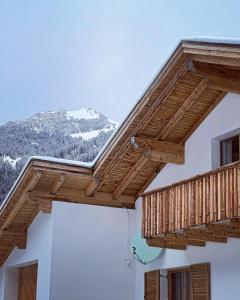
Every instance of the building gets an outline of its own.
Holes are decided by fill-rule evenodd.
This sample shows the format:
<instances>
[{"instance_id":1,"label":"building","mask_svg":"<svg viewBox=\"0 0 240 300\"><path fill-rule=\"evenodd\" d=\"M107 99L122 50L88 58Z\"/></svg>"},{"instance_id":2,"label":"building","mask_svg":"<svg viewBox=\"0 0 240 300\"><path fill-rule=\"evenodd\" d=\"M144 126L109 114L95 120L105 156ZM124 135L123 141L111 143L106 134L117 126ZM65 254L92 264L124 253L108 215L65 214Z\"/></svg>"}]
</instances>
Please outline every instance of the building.
<instances>
[{"instance_id":1,"label":"building","mask_svg":"<svg viewBox=\"0 0 240 300\"><path fill-rule=\"evenodd\" d=\"M240 230L239 145L240 123L239 119L240 105L240 45L235 41L183 40L177 47L158 75L115 134L93 163L87 164L43 158L31 158L0 208L0 300L11 300L75 300L79 299L102 300L179 299L205 300L210 299L239 299L240 261ZM128 242L136 231L141 231L150 246L164 248L162 256L151 264L142 265L133 260Z\"/></svg>"}]
</instances>

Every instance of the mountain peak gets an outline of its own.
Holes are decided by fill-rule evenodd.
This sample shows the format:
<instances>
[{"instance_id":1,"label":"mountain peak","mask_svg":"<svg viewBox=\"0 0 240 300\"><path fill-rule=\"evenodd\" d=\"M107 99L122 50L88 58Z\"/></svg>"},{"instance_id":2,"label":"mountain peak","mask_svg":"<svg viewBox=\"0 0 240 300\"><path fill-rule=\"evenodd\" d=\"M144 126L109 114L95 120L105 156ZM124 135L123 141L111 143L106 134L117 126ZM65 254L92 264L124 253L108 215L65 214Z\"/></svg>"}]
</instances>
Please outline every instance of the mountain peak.
<instances>
[{"instance_id":1,"label":"mountain peak","mask_svg":"<svg viewBox=\"0 0 240 300\"><path fill-rule=\"evenodd\" d=\"M98 113L94 110L90 108L82 108L78 110L66 111L66 113L68 118L81 119L87 119L85 120L95 119L99 118L101 114Z\"/></svg>"},{"instance_id":2,"label":"mountain peak","mask_svg":"<svg viewBox=\"0 0 240 300\"><path fill-rule=\"evenodd\" d=\"M34 115L26 119L13 122L9 122L4 125L0 126L0 203L11 186L27 160L31 156L47 156L85 162L89 162L93 160L109 138L118 125L118 122L112 121L102 114L90 108L81 108L81 109L69 111L65 110L41 112Z\"/></svg>"}]
</instances>

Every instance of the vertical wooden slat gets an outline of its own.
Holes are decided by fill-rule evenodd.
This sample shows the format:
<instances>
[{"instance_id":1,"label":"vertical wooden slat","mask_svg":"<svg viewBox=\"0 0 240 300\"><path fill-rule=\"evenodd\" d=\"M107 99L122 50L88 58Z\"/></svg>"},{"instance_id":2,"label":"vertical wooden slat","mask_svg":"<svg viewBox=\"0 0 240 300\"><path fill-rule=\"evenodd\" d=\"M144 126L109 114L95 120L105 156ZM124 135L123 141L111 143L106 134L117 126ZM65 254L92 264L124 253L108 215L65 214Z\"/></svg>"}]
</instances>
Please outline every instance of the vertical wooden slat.
<instances>
[{"instance_id":1,"label":"vertical wooden slat","mask_svg":"<svg viewBox=\"0 0 240 300\"><path fill-rule=\"evenodd\" d=\"M209 222L213 222L214 220L214 176L212 173L210 176L210 197L209 201L210 203L209 207L210 211Z\"/></svg>"},{"instance_id":2,"label":"vertical wooden slat","mask_svg":"<svg viewBox=\"0 0 240 300\"><path fill-rule=\"evenodd\" d=\"M159 194L157 191L156 196L156 235L158 235L160 231L160 203Z\"/></svg>"},{"instance_id":3,"label":"vertical wooden slat","mask_svg":"<svg viewBox=\"0 0 240 300\"><path fill-rule=\"evenodd\" d=\"M217 220L221 220L221 204L222 200L221 185L221 174L219 171L217 174Z\"/></svg>"},{"instance_id":4,"label":"vertical wooden slat","mask_svg":"<svg viewBox=\"0 0 240 300\"><path fill-rule=\"evenodd\" d=\"M237 178L237 170L235 167L233 170L233 215L235 218L238 214L238 203L237 186L238 181Z\"/></svg>"},{"instance_id":5,"label":"vertical wooden slat","mask_svg":"<svg viewBox=\"0 0 240 300\"><path fill-rule=\"evenodd\" d=\"M236 166L237 172L237 195L238 201L237 199L238 207L238 216L240 216L240 166L238 166L240 165Z\"/></svg>"},{"instance_id":6,"label":"vertical wooden slat","mask_svg":"<svg viewBox=\"0 0 240 300\"><path fill-rule=\"evenodd\" d=\"M141 231L144 238L146 233L145 229L146 231L145 224L146 217L145 215L146 211L145 206L145 197L143 197L142 200L142 216Z\"/></svg>"},{"instance_id":7,"label":"vertical wooden slat","mask_svg":"<svg viewBox=\"0 0 240 300\"><path fill-rule=\"evenodd\" d=\"M217 181L218 183L217 178L217 174L214 174L213 177L214 178L213 183L213 216L214 214L213 219L213 221L216 222L217 220L217 212L218 202L217 204L218 197L217 186L218 188Z\"/></svg>"},{"instance_id":8,"label":"vertical wooden slat","mask_svg":"<svg viewBox=\"0 0 240 300\"><path fill-rule=\"evenodd\" d=\"M188 222L187 224L189 228L191 226L192 218L193 218L192 213L192 205L193 201L192 194L192 183L190 182L188 182Z\"/></svg>"},{"instance_id":9,"label":"vertical wooden slat","mask_svg":"<svg viewBox=\"0 0 240 300\"><path fill-rule=\"evenodd\" d=\"M229 205L230 217L233 217L233 203L234 205L233 200L233 190L232 181L233 183L232 169L230 169L229 172Z\"/></svg>"},{"instance_id":10,"label":"vertical wooden slat","mask_svg":"<svg viewBox=\"0 0 240 300\"><path fill-rule=\"evenodd\" d=\"M207 176L206 181L206 189L205 187L206 191L205 191L206 193L206 198L205 213L205 220L207 224L210 222L210 176Z\"/></svg>"},{"instance_id":11,"label":"vertical wooden slat","mask_svg":"<svg viewBox=\"0 0 240 300\"><path fill-rule=\"evenodd\" d=\"M229 172L227 169L225 172L225 197L226 213L226 218L230 218L230 213L229 206L230 208L229 193Z\"/></svg>"},{"instance_id":12,"label":"vertical wooden slat","mask_svg":"<svg viewBox=\"0 0 240 300\"><path fill-rule=\"evenodd\" d=\"M221 218L220 218L221 220L226 218L226 177L225 175L226 171L222 171L224 172L220 172L221 178L221 196L222 194L221 203Z\"/></svg>"},{"instance_id":13,"label":"vertical wooden slat","mask_svg":"<svg viewBox=\"0 0 240 300\"><path fill-rule=\"evenodd\" d=\"M151 236L155 235L153 234L154 224L154 213L153 206L154 200L153 202L154 198L154 196L152 193L150 196L150 209L151 213L150 216L151 220L150 225L150 236Z\"/></svg>"},{"instance_id":14,"label":"vertical wooden slat","mask_svg":"<svg viewBox=\"0 0 240 300\"><path fill-rule=\"evenodd\" d=\"M164 198L164 191L162 191L161 194L162 204L162 208L163 212L162 217L163 218L162 222L163 226L162 224L163 227L162 232L166 232L166 202Z\"/></svg>"},{"instance_id":15,"label":"vertical wooden slat","mask_svg":"<svg viewBox=\"0 0 240 300\"><path fill-rule=\"evenodd\" d=\"M206 191L206 183L207 177L208 176L202 178L202 223L204 223L205 225L206 221L206 206L207 202Z\"/></svg>"},{"instance_id":16,"label":"vertical wooden slat","mask_svg":"<svg viewBox=\"0 0 240 300\"><path fill-rule=\"evenodd\" d=\"M196 208L195 210L196 206L196 203L195 188L196 183L195 182L191 182L191 219L190 226L194 226L195 224L195 220Z\"/></svg>"},{"instance_id":17,"label":"vertical wooden slat","mask_svg":"<svg viewBox=\"0 0 240 300\"><path fill-rule=\"evenodd\" d=\"M148 220L147 225L147 236L150 237L151 235L151 204L150 206L151 202L151 198L149 195L147 198L147 210L148 212L147 216Z\"/></svg>"},{"instance_id":18,"label":"vertical wooden slat","mask_svg":"<svg viewBox=\"0 0 240 300\"><path fill-rule=\"evenodd\" d=\"M169 198L169 192L170 194L169 190L165 191L164 190L164 194L165 208L165 232L168 232L169 230L169 205L170 207Z\"/></svg>"},{"instance_id":19,"label":"vertical wooden slat","mask_svg":"<svg viewBox=\"0 0 240 300\"><path fill-rule=\"evenodd\" d=\"M198 191L199 197L199 213L198 224L200 225L202 224L203 210L203 181L201 177L199 180L199 193Z\"/></svg>"}]
</instances>

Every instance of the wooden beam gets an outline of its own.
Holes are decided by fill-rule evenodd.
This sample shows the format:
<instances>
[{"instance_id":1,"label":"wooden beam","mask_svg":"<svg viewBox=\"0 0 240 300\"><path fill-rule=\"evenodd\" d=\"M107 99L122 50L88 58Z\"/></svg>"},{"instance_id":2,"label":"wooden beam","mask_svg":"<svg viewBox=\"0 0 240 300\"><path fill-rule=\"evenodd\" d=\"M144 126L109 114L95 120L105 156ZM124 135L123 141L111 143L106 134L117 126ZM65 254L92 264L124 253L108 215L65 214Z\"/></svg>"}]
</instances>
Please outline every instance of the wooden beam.
<instances>
[{"instance_id":1,"label":"wooden beam","mask_svg":"<svg viewBox=\"0 0 240 300\"><path fill-rule=\"evenodd\" d=\"M32 193L28 193L27 196L27 202L30 204L34 204L38 209L40 211L43 213L48 213L49 215L52 211L52 200L50 199L33 198L31 197ZM53 195L52 192L51 195Z\"/></svg>"},{"instance_id":2,"label":"wooden beam","mask_svg":"<svg viewBox=\"0 0 240 300\"><path fill-rule=\"evenodd\" d=\"M208 83L207 78L203 78L200 82L192 92L187 98L183 104L177 111L174 115L166 125L160 132L157 137L158 140L161 139L163 140L166 139L170 132L178 123L189 109L197 102L200 95L204 92L206 88Z\"/></svg>"},{"instance_id":3,"label":"wooden beam","mask_svg":"<svg viewBox=\"0 0 240 300\"><path fill-rule=\"evenodd\" d=\"M127 175L126 175L124 180L119 184L117 188L114 192L113 195L113 199L118 199L129 184L133 179L134 178L135 178L138 173L143 167L148 160L149 158L145 155L143 155L131 169Z\"/></svg>"},{"instance_id":4,"label":"wooden beam","mask_svg":"<svg viewBox=\"0 0 240 300\"><path fill-rule=\"evenodd\" d=\"M51 192L52 194L56 194L59 189L60 189L64 182L65 178L66 177L62 174L61 173L58 177L58 178L52 188Z\"/></svg>"},{"instance_id":5,"label":"wooden beam","mask_svg":"<svg viewBox=\"0 0 240 300\"><path fill-rule=\"evenodd\" d=\"M92 180L90 184L89 184L87 188L86 193L87 196L91 196L94 195L95 192L97 188L100 184L101 180L101 177L97 175L94 175Z\"/></svg>"},{"instance_id":6,"label":"wooden beam","mask_svg":"<svg viewBox=\"0 0 240 300\"><path fill-rule=\"evenodd\" d=\"M164 239L172 243L179 243L183 244L187 246L188 245L194 246L205 247L206 244L205 241L204 241L200 239L199 240L195 239L187 238L184 232L183 234L177 233L168 233L164 235Z\"/></svg>"},{"instance_id":7,"label":"wooden beam","mask_svg":"<svg viewBox=\"0 0 240 300\"><path fill-rule=\"evenodd\" d=\"M24 232L20 231L14 231L4 230L1 234L1 239L4 239L2 240L13 242L14 245L19 249L26 249L27 237L27 233L25 230Z\"/></svg>"},{"instance_id":8,"label":"wooden beam","mask_svg":"<svg viewBox=\"0 0 240 300\"><path fill-rule=\"evenodd\" d=\"M43 213L50 214L52 211L52 201L40 201L39 206L39 210Z\"/></svg>"},{"instance_id":9,"label":"wooden beam","mask_svg":"<svg viewBox=\"0 0 240 300\"><path fill-rule=\"evenodd\" d=\"M230 92L240 93L240 70L238 69L229 68L219 65L206 63L202 63L193 61L189 66L189 70L194 74L199 75L205 77L207 76L208 79L210 84L215 88L221 91Z\"/></svg>"},{"instance_id":10,"label":"wooden beam","mask_svg":"<svg viewBox=\"0 0 240 300\"><path fill-rule=\"evenodd\" d=\"M165 238L148 238L147 240L147 244L151 247L163 248L170 249L182 250L186 250L186 246L185 244L177 243L171 243L165 240L163 239Z\"/></svg>"},{"instance_id":11,"label":"wooden beam","mask_svg":"<svg viewBox=\"0 0 240 300\"><path fill-rule=\"evenodd\" d=\"M77 190L62 188L57 194L53 195L49 193L40 192L36 191L29 193L29 197L32 199L36 200L40 199L41 200L46 200L46 199L54 201L59 201L77 203L85 204L100 205L105 205L115 207L125 207L134 208L135 204L135 197L131 196L123 195L116 199L113 198L112 194L108 193L98 192L96 192L94 196L88 197L90 196L86 196L86 192L83 190Z\"/></svg>"},{"instance_id":12,"label":"wooden beam","mask_svg":"<svg viewBox=\"0 0 240 300\"><path fill-rule=\"evenodd\" d=\"M187 228L186 233L187 238L189 238L193 240L195 239L200 240L208 241L213 242L223 243L227 243L227 237L222 235L213 235L215 234L207 231L208 230L196 229L188 229Z\"/></svg>"},{"instance_id":13,"label":"wooden beam","mask_svg":"<svg viewBox=\"0 0 240 300\"><path fill-rule=\"evenodd\" d=\"M215 100L209 107L201 117L190 130L181 142L181 143L185 143L185 142L193 133L206 118L210 113L223 99L226 95L226 92L220 92L219 96L215 99Z\"/></svg>"},{"instance_id":14,"label":"wooden beam","mask_svg":"<svg viewBox=\"0 0 240 300\"><path fill-rule=\"evenodd\" d=\"M239 227L237 228L233 226L226 224L227 225L221 224L223 225L217 224L209 224L207 227L207 231L214 235L217 235L227 237L236 238L240 238L240 229Z\"/></svg>"},{"instance_id":15,"label":"wooden beam","mask_svg":"<svg viewBox=\"0 0 240 300\"><path fill-rule=\"evenodd\" d=\"M0 232L4 229L7 229L18 213L22 207L26 200L26 197L27 193L32 191L38 182L41 177L41 172L39 171L34 173L31 179L28 183L26 187L24 189L22 193L22 195L17 202L15 206L12 210L8 216L6 220L2 226Z\"/></svg>"},{"instance_id":16,"label":"wooden beam","mask_svg":"<svg viewBox=\"0 0 240 300\"><path fill-rule=\"evenodd\" d=\"M185 75L187 71L187 62L184 62L177 72L175 74L173 78L168 83L154 102L141 119L139 120L137 128L134 125L134 127L129 134L129 139L125 137L125 141L122 144L120 148L112 157L110 162L104 170L104 174L100 174L101 169L106 159L102 159L101 163L97 167L97 168L94 172L94 179L97 175L101 180L94 180L90 184L87 190L87 193L89 196L94 194L95 191L98 190L109 177L111 172L115 166L117 161L121 160L125 153L129 150L131 146L129 140L132 136L136 136L140 129L142 130L154 116L158 109L159 105L164 103L168 98L174 89L177 81ZM144 107L148 103L150 95L145 99Z\"/></svg>"},{"instance_id":17,"label":"wooden beam","mask_svg":"<svg viewBox=\"0 0 240 300\"><path fill-rule=\"evenodd\" d=\"M162 163L168 163L183 164L184 162L184 145L163 141L158 141L148 138L134 137L131 139L131 143L135 149L137 149L142 152L147 156L150 160Z\"/></svg>"}]
</instances>

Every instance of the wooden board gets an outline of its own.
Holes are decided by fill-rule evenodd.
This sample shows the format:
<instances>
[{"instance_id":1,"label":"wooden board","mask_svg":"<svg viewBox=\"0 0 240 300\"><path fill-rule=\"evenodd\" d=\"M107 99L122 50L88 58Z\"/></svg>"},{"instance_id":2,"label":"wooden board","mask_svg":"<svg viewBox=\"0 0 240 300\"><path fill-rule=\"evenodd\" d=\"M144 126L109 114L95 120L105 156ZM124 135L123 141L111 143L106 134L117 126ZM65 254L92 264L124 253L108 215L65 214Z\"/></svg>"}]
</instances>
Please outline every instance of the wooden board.
<instances>
[{"instance_id":1,"label":"wooden board","mask_svg":"<svg viewBox=\"0 0 240 300\"><path fill-rule=\"evenodd\" d=\"M36 264L35 264L19 268L19 274L18 293L18 300L36 300L37 280L37 275L38 265Z\"/></svg>"},{"instance_id":2,"label":"wooden board","mask_svg":"<svg viewBox=\"0 0 240 300\"><path fill-rule=\"evenodd\" d=\"M154 271L146 272L144 275L144 299L147 300L160 300L160 270L156 270Z\"/></svg>"},{"instance_id":3,"label":"wooden board","mask_svg":"<svg viewBox=\"0 0 240 300\"><path fill-rule=\"evenodd\" d=\"M210 300L211 296L210 289L210 265L208 264L197 264L191 266L192 282L192 300Z\"/></svg>"}]
</instances>

